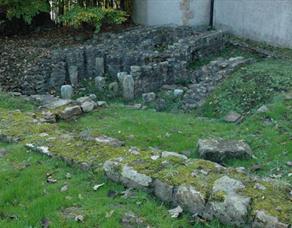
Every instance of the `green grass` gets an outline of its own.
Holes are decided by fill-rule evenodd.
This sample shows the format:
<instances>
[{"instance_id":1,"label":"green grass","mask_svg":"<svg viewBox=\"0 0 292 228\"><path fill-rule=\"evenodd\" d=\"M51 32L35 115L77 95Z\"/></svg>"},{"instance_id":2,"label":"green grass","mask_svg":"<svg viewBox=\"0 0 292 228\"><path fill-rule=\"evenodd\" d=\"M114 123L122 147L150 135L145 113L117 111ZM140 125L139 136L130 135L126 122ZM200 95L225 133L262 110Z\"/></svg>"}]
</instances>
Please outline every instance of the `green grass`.
<instances>
[{"instance_id":1,"label":"green grass","mask_svg":"<svg viewBox=\"0 0 292 228\"><path fill-rule=\"evenodd\" d=\"M227 166L242 166L249 168L256 164L261 164L262 168L257 174L266 175L282 173L284 178L289 180L288 176L289 168L286 164L288 161L292 161L292 154L288 152L292 150L291 134L292 124L291 101L286 101L282 98L277 97L269 104L269 113L256 113L248 117L245 122L239 125L225 123L220 120L194 117L190 114L159 113L149 110L143 110L143 111L126 109L121 107L111 107L97 111L81 118L74 122L66 123L67 122L60 123L60 127L66 130L79 132L86 130L93 135L99 135L103 134L124 140L127 146L137 146L141 148L157 147L163 150L182 152L186 151L190 151L192 157L198 157L196 149L196 143L199 138L220 137L227 139L241 139L249 143L254 152L255 158L248 160L235 160L227 162ZM271 118L273 120L271 124L267 123Z\"/></svg>"},{"instance_id":2,"label":"green grass","mask_svg":"<svg viewBox=\"0 0 292 228\"><path fill-rule=\"evenodd\" d=\"M81 131L88 130L91 134L96 135L103 134L118 138L126 142L127 145L132 146L137 146L144 149L151 147L157 147L164 150L173 151L179 151L190 150L194 151L196 143L199 138L213 137L217 136L226 137L230 136L235 129L235 125L229 125L216 120L210 120L202 118L195 118L191 115L187 114L158 113L154 111L148 110L138 111L116 106L111 107L106 109L102 109L98 111L85 116L72 123L64 122L60 123L61 127L67 130L80 132ZM198 157L195 153L194 157Z\"/></svg>"},{"instance_id":3,"label":"green grass","mask_svg":"<svg viewBox=\"0 0 292 228\"><path fill-rule=\"evenodd\" d=\"M219 86L217 88L198 112L204 116L213 117L221 117L231 110L246 114L253 112L262 105L270 102L275 95L292 89L292 81L291 76L292 68L291 61L277 60L268 60L260 62L245 67L241 69L233 74Z\"/></svg>"},{"instance_id":4,"label":"green grass","mask_svg":"<svg viewBox=\"0 0 292 228\"><path fill-rule=\"evenodd\" d=\"M9 110L14 110L18 109L22 111L31 111L35 110L35 105L18 97L13 97L5 93L0 91L0 108L1 108Z\"/></svg>"},{"instance_id":5,"label":"green grass","mask_svg":"<svg viewBox=\"0 0 292 228\"><path fill-rule=\"evenodd\" d=\"M4 158L0 158L0 227L41 227L41 221L47 219L50 223L50 227L121 227L121 219L125 213L131 211L140 217L144 219L145 222L153 227L221 227L219 223L215 222L205 226L201 224L190 223L190 218L183 216L178 219L174 219L170 218L166 207L145 193L138 191L133 191L134 195L126 199L119 195L113 198L108 196L108 191L114 191L120 193L125 190L122 186L106 180L102 174L86 172L75 168L71 168L67 166L61 161L50 159L41 155L28 151L21 146L0 144L0 148L5 147L9 152ZM63 213L65 209L71 207L77 208L78 213L85 217L84 223L80 224L71 219L66 218ZM52 173L54 178L58 180L56 184L50 184L46 182L46 173ZM96 191L92 190L93 185L104 183L106 184ZM59 190L66 184L68 185L68 192L62 192ZM110 218L105 215L111 211L114 211ZM66 178L67 173L71 173L71 179Z\"/></svg>"},{"instance_id":6,"label":"green grass","mask_svg":"<svg viewBox=\"0 0 292 228\"><path fill-rule=\"evenodd\" d=\"M231 46L227 46L222 50L209 56L204 57L194 61L188 66L192 69L197 69L219 58L223 58L226 59L239 56L247 58L252 58L256 60L260 60L260 56L255 53L250 52L239 48L236 48Z\"/></svg>"}]
</instances>

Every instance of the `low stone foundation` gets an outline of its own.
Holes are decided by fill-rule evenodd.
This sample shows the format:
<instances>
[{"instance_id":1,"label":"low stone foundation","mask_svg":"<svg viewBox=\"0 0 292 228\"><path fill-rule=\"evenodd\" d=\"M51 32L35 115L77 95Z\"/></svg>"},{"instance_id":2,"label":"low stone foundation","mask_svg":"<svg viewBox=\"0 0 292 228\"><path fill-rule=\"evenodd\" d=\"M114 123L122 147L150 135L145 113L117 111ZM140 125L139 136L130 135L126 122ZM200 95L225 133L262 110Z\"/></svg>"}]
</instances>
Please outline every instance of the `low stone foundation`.
<instances>
[{"instance_id":1,"label":"low stone foundation","mask_svg":"<svg viewBox=\"0 0 292 228\"><path fill-rule=\"evenodd\" d=\"M107 82L115 81L118 72L127 72L133 76L135 83L135 96L140 95L145 92L155 91L165 84L175 83L176 81L187 80L191 75L187 68L188 63L214 52L221 50L224 46L223 33L220 31L216 31L199 33L191 27L136 27L120 33L107 33L101 34L95 39L88 41L88 45L78 46L55 50L52 51L35 62L23 74L16 84L19 88L13 87L4 83L12 83L14 79L3 81L2 88L12 88L27 95L36 94L50 93L55 91L59 93L61 86L65 84L71 84L77 87L79 82L85 79L93 79L99 76L104 77Z\"/></svg>"}]
</instances>

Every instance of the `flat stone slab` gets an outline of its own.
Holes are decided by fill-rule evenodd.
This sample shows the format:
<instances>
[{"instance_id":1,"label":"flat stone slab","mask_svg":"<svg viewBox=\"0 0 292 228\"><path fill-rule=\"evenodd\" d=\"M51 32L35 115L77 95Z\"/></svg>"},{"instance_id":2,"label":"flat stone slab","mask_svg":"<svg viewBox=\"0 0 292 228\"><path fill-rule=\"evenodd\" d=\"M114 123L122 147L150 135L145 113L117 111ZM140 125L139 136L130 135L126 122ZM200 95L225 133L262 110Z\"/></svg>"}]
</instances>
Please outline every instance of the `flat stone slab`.
<instances>
[{"instance_id":1,"label":"flat stone slab","mask_svg":"<svg viewBox=\"0 0 292 228\"><path fill-rule=\"evenodd\" d=\"M252 151L248 144L242 141L232 140L210 139L199 139L198 144L198 151L201 158L212 161L219 162L223 162L224 160L233 159L247 159L251 158L252 155Z\"/></svg>"},{"instance_id":2,"label":"flat stone slab","mask_svg":"<svg viewBox=\"0 0 292 228\"><path fill-rule=\"evenodd\" d=\"M119 140L118 139L106 136L98 136L100 137L96 137L95 140L96 142L108 145L115 147L120 147L124 145L124 142Z\"/></svg>"}]
</instances>

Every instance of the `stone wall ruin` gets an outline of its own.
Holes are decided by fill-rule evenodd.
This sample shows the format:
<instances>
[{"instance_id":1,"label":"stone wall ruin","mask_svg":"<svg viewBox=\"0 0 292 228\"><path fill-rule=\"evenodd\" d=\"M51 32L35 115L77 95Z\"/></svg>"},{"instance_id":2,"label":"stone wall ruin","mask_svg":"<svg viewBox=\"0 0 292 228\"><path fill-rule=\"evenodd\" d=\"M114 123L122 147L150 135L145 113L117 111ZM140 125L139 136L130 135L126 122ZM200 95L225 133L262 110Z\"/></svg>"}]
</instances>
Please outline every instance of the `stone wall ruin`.
<instances>
[{"instance_id":1,"label":"stone wall ruin","mask_svg":"<svg viewBox=\"0 0 292 228\"><path fill-rule=\"evenodd\" d=\"M117 73L122 72L126 72L134 77L135 85L135 96L139 96L143 93L158 90L162 85L175 83L176 81L187 80L191 78L191 73L187 67L189 63L208 54L221 50L224 46L223 38L224 34L220 31L216 31L199 33L191 27L136 27L120 33L110 33L100 34L98 38L91 40L85 45L53 50L49 56L41 59L22 76L20 80L18 91L26 95L50 93L54 91L59 92L62 85L67 84L73 84L74 87L79 82L85 79L93 79L99 76L105 77L107 82L117 81ZM5 83L1 86L5 88Z\"/></svg>"}]
</instances>

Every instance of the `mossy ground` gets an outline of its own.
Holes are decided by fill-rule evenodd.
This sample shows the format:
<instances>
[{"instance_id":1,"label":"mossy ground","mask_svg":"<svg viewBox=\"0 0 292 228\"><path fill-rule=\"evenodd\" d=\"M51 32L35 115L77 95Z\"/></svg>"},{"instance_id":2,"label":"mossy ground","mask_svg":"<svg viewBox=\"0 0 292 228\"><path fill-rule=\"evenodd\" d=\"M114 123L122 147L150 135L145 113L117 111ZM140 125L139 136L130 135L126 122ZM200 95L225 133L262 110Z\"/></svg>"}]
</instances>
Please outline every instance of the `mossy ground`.
<instances>
[{"instance_id":1,"label":"mossy ground","mask_svg":"<svg viewBox=\"0 0 292 228\"><path fill-rule=\"evenodd\" d=\"M56 221L56 227L65 226L73 227L78 224L60 218L59 213L62 208L73 205L81 206L87 214L88 219L87 226L98 225L113 227L119 223L124 207L117 206L121 199L116 202L110 198L105 197L107 186L100 193L102 204L96 206L96 198L99 193L90 193L89 183L105 181L100 171L100 166L104 161L121 155L126 156L136 169L148 175L161 178L174 185L189 183L194 185L208 195L213 182L223 174L212 172L213 167L201 163L210 172L207 179L202 173L195 178L191 175L191 170L198 169L199 160L188 165L177 159L168 159L168 166L161 170L160 161L153 162L149 157L149 147L157 147L163 150L174 151L181 153L188 153L192 158L197 158L196 143L199 138L221 137L227 139L242 139L249 143L254 153L254 158L250 160L238 160L228 161L225 165L237 167L242 165L252 172L253 165L260 164L260 170L256 173L264 176L279 175L280 179L291 183L291 179L288 175L292 169L285 164L292 159L292 144L291 140L292 118L292 101L284 99L283 93L291 90L291 59L277 60L273 59L260 61L243 68L233 74L217 88L203 107L195 113L187 114L160 113L150 110L134 110L116 105L112 105L107 108L100 109L73 122L63 122L56 124L35 124L34 118L30 112L37 110L34 106L18 98L13 98L0 92L0 133L22 138L21 143L32 143L49 146L50 150L60 156L80 162L90 162L96 164L98 168L95 174L89 174L76 169L70 168L60 161L50 160L42 156L28 152L20 145L7 147L12 151L7 157L0 159L1 175L0 181L4 182L0 186L0 211L0 226L9 227L37 226L43 218L48 216L50 221ZM272 215L278 216L285 221L290 221L287 215L291 214L290 202L285 195L287 191L274 184L268 185L265 193L254 190L255 183L236 173L232 172L230 176L243 180L247 187L244 193L254 198L254 209L263 209ZM129 201L131 210L139 213L155 226L157 224L167 227L171 224L175 226L190 226L185 217L180 220L170 220L164 207L159 207L158 203L151 198L146 199L150 201L143 210L135 205L135 201ZM60 185L49 185L47 189L53 194L46 195L39 190L46 188L43 181L44 171L53 169L61 170L59 174L60 181L66 172L76 173L76 182L72 183L72 191L75 195L74 201L68 203L59 191ZM86 130L93 136L104 135L111 136L125 141L126 147L118 149L83 140L79 137L79 133ZM230 110L234 110L246 115L244 121L240 124L227 124L220 119ZM127 149L131 146L136 146L143 150L144 157L141 162L129 154ZM83 202L75 197L78 191L88 194L88 198ZM105 219L104 214L114 208L118 208L112 219ZM255 109L264 104L268 106L269 111L265 113L257 113ZM122 186L107 182L114 189L122 189ZM16 220L7 219L7 212L9 217L16 214L20 219ZM138 193L143 198L147 196L142 193ZM45 137L40 134L45 133L49 135ZM276 210L277 205L282 210ZM158 209L165 212L158 213ZM219 226L217 222L213 227Z\"/></svg>"},{"instance_id":2,"label":"mossy ground","mask_svg":"<svg viewBox=\"0 0 292 228\"><path fill-rule=\"evenodd\" d=\"M54 159L50 159L44 156L28 151L22 146L0 144L1 148L6 148L9 152L4 158L0 158L0 227L42 227L42 220L48 220L51 227L120 227L122 218L125 213L131 211L144 220L148 224L154 227L204 227L204 225L188 223L190 219L186 216L176 219L171 219L167 212L167 208L159 202L155 201L151 196L139 191L134 191L134 196L127 198L123 198L121 192L125 190L122 186L109 181L100 173L85 172L79 169L68 167L64 162ZM76 208L79 213L84 216L84 223L78 223L74 221L74 218L68 219L63 216L63 211L67 208ZM46 181L46 173L53 173L53 177L58 180L56 184L48 184ZM93 189L93 185L104 183L106 184L95 192ZM62 192L59 190L66 184L68 185L68 192ZM119 194L115 197L108 196L109 191L113 191ZM220 227L219 223L214 222L213 227ZM67 173L71 173L71 179L66 178ZM114 211L111 217L105 216L112 211Z\"/></svg>"}]
</instances>

